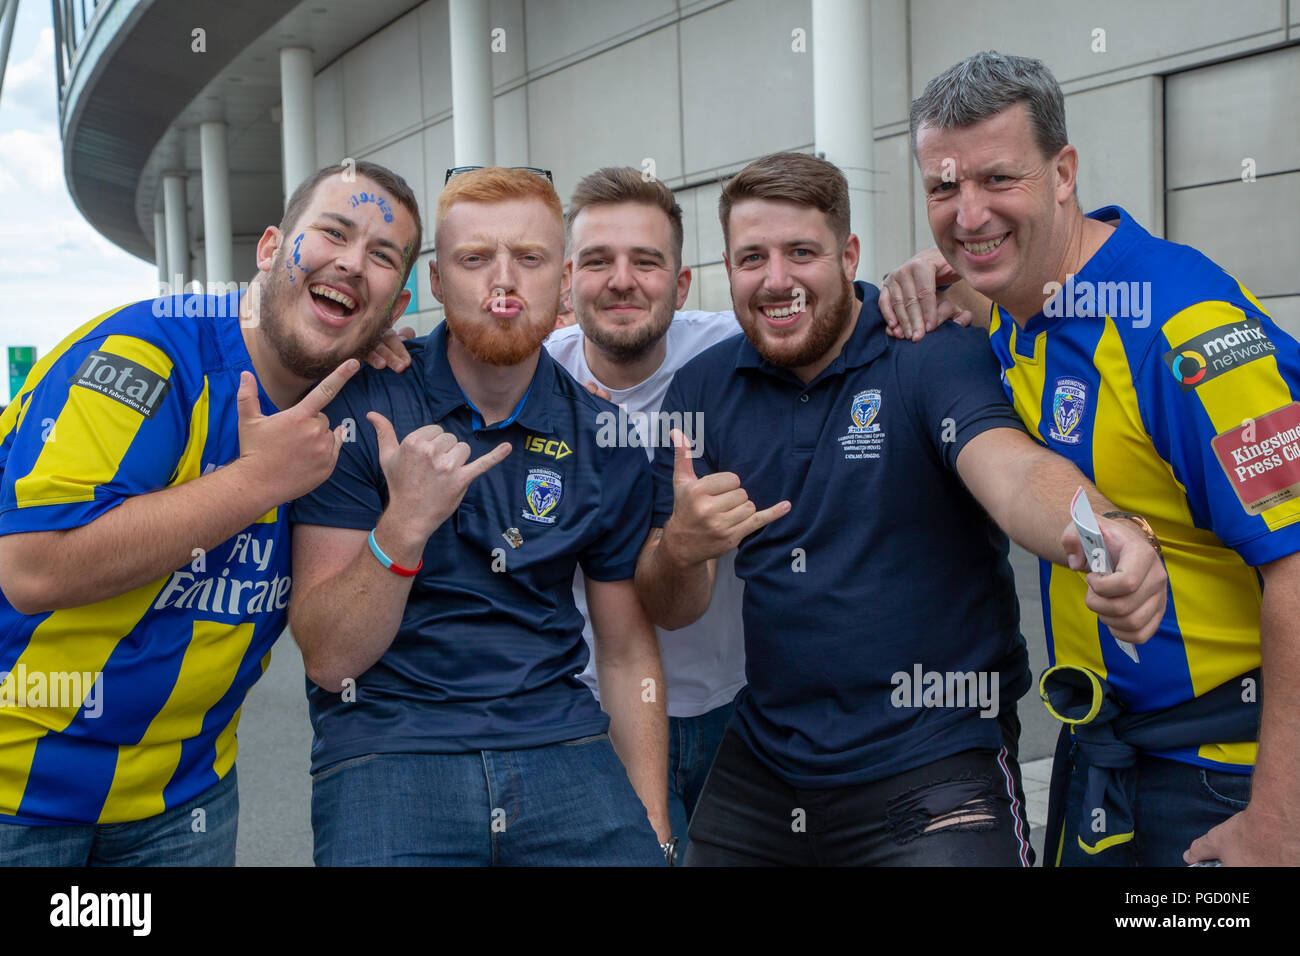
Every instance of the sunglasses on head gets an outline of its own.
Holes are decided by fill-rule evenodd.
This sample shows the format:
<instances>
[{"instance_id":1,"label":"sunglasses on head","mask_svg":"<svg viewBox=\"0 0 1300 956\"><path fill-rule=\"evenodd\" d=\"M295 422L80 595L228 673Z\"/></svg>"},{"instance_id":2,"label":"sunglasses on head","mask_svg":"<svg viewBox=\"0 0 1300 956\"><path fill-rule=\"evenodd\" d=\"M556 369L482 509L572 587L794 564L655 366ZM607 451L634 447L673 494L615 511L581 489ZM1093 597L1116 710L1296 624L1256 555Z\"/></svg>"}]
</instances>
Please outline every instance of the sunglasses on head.
<instances>
[{"instance_id":1,"label":"sunglasses on head","mask_svg":"<svg viewBox=\"0 0 1300 956\"><path fill-rule=\"evenodd\" d=\"M488 168L480 165L467 165L447 169L444 181L444 186L452 178L457 175L467 172L480 169ZM516 166L509 169L524 170L544 177L554 185L551 170L536 167L526 166Z\"/></svg>"}]
</instances>

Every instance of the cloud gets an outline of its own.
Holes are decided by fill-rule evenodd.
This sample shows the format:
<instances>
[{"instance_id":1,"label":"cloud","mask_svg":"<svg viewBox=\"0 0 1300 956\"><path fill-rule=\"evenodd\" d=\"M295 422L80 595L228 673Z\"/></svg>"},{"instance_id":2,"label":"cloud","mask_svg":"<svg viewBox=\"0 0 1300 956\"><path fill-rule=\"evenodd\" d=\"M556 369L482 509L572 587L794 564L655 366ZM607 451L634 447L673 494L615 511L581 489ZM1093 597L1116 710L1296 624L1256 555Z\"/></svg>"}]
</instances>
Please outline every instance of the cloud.
<instances>
[{"instance_id":1,"label":"cloud","mask_svg":"<svg viewBox=\"0 0 1300 956\"><path fill-rule=\"evenodd\" d=\"M0 156L5 156L5 164L0 170L0 197L10 198L5 194L12 193L28 196L35 190L40 195L53 196L63 192L62 177L63 162L61 145L54 128L36 130L20 128L0 131Z\"/></svg>"},{"instance_id":2,"label":"cloud","mask_svg":"<svg viewBox=\"0 0 1300 956\"><path fill-rule=\"evenodd\" d=\"M53 34L49 28L23 33L21 15L0 104L0 271L0 405L8 400L6 346L35 345L39 355L48 354L63 338L95 316L128 303L154 295L157 270L114 246L85 221L74 206L63 179L63 153L56 116ZM21 60L15 59L27 36L30 54Z\"/></svg>"},{"instance_id":3,"label":"cloud","mask_svg":"<svg viewBox=\"0 0 1300 956\"><path fill-rule=\"evenodd\" d=\"M51 27L40 29L39 37L32 51L26 59L16 63L11 60L4 79L1 105L7 108L19 107L38 115L50 115L55 108L56 84L53 32Z\"/></svg>"}]
</instances>

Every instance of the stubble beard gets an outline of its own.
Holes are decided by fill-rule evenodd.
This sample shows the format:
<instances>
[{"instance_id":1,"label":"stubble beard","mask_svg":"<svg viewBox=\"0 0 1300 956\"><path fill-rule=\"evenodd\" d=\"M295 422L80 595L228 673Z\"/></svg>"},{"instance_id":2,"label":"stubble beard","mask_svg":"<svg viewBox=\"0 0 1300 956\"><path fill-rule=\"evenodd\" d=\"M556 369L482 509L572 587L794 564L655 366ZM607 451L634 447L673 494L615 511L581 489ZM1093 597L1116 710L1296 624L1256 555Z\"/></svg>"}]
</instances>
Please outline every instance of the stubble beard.
<instances>
[{"instance_id":1,"label":"stubble beard","mask_svg":"<svg viewBox=\"0 0 1300 956\"><path fill-rule=\"evenodd\" d=\"M259 328L283 367L297 377L314 382L322 380L349 358L363 360L378 346L388 326L386 309L380 309L371 318L363 317L358 321L369 322L371 326L357 349L349 353L337 349L323 355L310 351L284 318L290 308L299 289L287 277L282 247L264 281L259 304Z\"/></svg>"},{"instance_id":2,"label":"stubble beard","mask_svg":"<svg viewBox=\"0 0 1300 956\"><path fill-rule=\"evenodd\" d=\"M595 316L597 310L593 309L591 318L587 319L577 312L584 336L616 364L629 365L644 357L664 337L672 323L675 309L672 302L655 302L650 311L650 321L636 328L617 327L603 327Z\"/></svg>"},{"instance_id":3,"label":"stubble beard","mask_svg":"<svg viewBox=\"0 0 1300 956\"><path fill-rule=\"evenodd\" d=\"M840 294L835 301L824 306L812 297L806 304L811 322L800 343L787 343L786 337L771 335L761 326L765 319L760 308L752 306L749 311L749 318L741 323L747 337L761 357L772 365L784 368L800 368L813 364L830 349L854 317L854 308L857 303L852 282L841 274Z\"/></svg>"}]
</instances>

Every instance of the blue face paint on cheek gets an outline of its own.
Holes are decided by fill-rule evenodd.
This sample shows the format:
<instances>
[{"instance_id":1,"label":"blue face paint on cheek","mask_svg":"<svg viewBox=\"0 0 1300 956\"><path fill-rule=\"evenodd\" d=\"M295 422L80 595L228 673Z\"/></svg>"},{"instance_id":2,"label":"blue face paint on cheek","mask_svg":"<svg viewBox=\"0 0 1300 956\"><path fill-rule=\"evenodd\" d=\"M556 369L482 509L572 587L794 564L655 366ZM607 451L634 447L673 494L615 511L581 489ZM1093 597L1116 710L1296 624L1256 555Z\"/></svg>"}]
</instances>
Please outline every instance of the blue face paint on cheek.
<instances>
[{"instance_id":1,"label":"blue face paint on cheek","mask_svg":"<svg viewBox=\"0 0 1300 956\"><path fill-rule=\"evenodd\" d=\"M301 245L306 233L299 233L293 241L291 261L286 261L286 267L290 274L289 279L290 283L294 281L294 271L296 267L305 273L310 272L309 268L301 264Z\"/></svg>"}]
</instances>

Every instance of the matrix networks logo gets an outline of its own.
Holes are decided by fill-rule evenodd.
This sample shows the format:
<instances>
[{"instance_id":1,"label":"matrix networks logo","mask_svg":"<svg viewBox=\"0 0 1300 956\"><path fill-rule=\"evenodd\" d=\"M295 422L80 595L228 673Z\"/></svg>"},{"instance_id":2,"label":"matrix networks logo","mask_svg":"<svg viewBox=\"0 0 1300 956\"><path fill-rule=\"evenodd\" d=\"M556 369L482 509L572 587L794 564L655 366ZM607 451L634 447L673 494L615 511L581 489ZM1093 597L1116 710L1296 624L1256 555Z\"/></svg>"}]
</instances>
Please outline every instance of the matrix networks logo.
<instances>
[{"instance_id":1,"label":"matrix networks logo","mask_svg":"<svg viewBox=\"0 0 1300 956\"><path fill-rule=\"evenodd\" d=\"M1275 354L1276 347L1267 336L1258 320L1249 317L1238 323L1216 327L1177 346L1164 354L1163 360L1184 391L1189 391L1219 375L1253 361Z\"/></svg>"}]
</instances>

